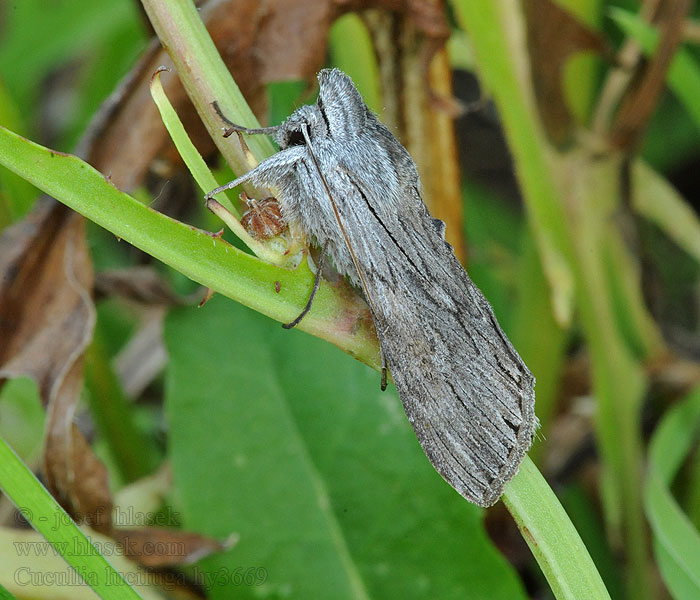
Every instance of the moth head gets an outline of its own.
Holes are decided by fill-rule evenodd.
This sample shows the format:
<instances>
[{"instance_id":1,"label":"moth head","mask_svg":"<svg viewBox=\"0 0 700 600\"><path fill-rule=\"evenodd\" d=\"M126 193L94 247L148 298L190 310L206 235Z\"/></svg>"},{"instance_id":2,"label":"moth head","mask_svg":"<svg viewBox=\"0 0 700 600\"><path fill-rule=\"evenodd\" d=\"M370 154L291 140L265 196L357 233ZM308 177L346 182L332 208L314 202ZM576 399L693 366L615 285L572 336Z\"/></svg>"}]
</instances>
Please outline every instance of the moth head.
<instances>
[{"instance_id":1,"label":"moth head","mask_svg":"<svg viewBox=\"0 0 700 600\"><path fill-rule=\"evenodd\" d=\"M328 129L326 123L320 114L317 106L302 106L293 113L284 123L275 136L281 151L292 146L302 145L306 144L302 128L306 126L310 139L313 140L328 136Z\"/></svg>"},{"instance_id":2,"label":"moth head","mask_svg":"<svg viewBox=\"0 0 700 600\"><path fill-rule=\"evenodd\" d=\"M331 137L338 139L348 138L358 134L364 130L369 109L367 107L350 77L338 69L325 69L318 72L319 90L319 96L316 106L327 125Z\"/></svg>"}]
</instances>

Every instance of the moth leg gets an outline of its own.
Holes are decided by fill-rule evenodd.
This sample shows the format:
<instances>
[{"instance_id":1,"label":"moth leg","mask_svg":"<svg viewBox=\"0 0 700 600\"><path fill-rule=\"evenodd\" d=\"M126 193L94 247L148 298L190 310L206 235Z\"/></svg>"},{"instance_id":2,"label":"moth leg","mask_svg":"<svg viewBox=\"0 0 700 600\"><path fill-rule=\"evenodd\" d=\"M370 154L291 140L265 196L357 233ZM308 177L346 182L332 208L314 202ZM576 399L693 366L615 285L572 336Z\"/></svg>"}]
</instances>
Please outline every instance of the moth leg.
<instances>
[{"instance_id":1,"label":"moth leg","mask_svg":"<svg viewBox=\"0 0 700 600\"><path fill-rule=\"evenodd\" d=\"M235 124L227 120L228 129L224 132L223 137L227 138L235 132L240 132L248 135L263 134L274 135L282 125L273 126L257 128L247 128L243 126Z\"/></svg>"},{"instance_id":2,"label":"moth leg","mask_svg":"<svg viewBox=\"0 0 700 600\"><path fill-rule=\"evenodd\" d=\"M381 378L380 387L381 391L385 391L387 387L387 370L386 359L382 348L380 343L380 350L381 372Z\"/></svg>"},{"instance_id":3,"label":"moth leg","mask_svg":"<svg viewBox=\"0 0 700 600\"><path fill-rule=\"evenodd\" d=\"M293 322L283 324L282 327L286 329L290 329L296 326L306 315L310 310L314 299L320 284L322 270L327 250L327 244L325 244L322 249L320 258L319 259L313 287L309 298L304 308L297 318L292 321Z\"/></svg>"},{"instance_id":4,"label":"moth leg","mask_svg":"<svg viewBox=\"0 0 700 600\"><path fill-rule=\"evenodd\" d=\"M250 135L255 134L266 134L273 135L282 125L258 128L248 128L236 124L229 120L223 113L218 105L218 101L212 102L212 106L217 114L228 127L228 129L224 132L223 137L228 137L233 133L237 131Z\"/></svg>"},{"instance_id":5,"label":"moth leg","mask_svg":"<svg viewBox=\"0 0 700 600\"><path fill-rule=\"evenodd\" d=\"M255 185L262 184L269 186L273 186L277 184L285 173L297 162L305 158L306 147L296 146L291 148L281 151L266 159L255 167L255 168L234 180L207 193L205 197L205 201L209 200L214 196L223 191L231 189L247 181L252 181Z\"/></svg>"},{"instance_id":6,"label":"moth leg","mask_svg":"<svg viewBox=\"0 0 700 600\"><path fill-rule=\"evenodd\" d=\"M255 170L253 170L240 177L237 178L232 181L225 184L216 188L205 195L205 202L209 202L212 198L221 192L234 188L244 182L250 180L253 175Z\"/></svg>"}]
</instances>

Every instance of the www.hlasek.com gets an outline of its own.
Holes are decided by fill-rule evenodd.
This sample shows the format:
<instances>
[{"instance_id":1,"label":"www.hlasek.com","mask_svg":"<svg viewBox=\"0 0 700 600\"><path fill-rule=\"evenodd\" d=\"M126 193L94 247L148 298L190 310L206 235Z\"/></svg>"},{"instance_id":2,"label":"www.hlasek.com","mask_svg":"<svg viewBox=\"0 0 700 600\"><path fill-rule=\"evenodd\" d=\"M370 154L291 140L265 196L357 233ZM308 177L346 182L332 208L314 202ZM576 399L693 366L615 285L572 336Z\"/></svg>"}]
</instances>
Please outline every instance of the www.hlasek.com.
<instances>
[{"instance_id":1,"label":"www.hlasek.com","mask_svg":"<svg viewBox=\"0 0 700 600\"><path fill-rule=\"evenodd\" d=\"M77 571L69 567L59 571L44 571L34 570L30 567L20 567L14 571L14 582L18 587L31 586L48 586L52 587L77 586L118 585L125 581L131 586L148 585L153 583L153 575L143 571L117 572L107 568L101 578L97 572L80 569ZM214 571L204 571L195 567L188 574L174 572L160 573L157 579L158 585L167 589L195 583L209 589L218 586L260 586L268 580L268 570L263 567L239 567L232 569L221 567Z\"/></svg>"},{"instance_id":2,"label":"www.hlasek.com","mask_svg":"<svg viewBox=\"0 0 700 600\"><path fill-rule=\"evenodd\" d=\"M188 550L185 542L173 540L161 540L142 542L127 536L123 537L120 541L96 539L89 536L85 538L75 536L71 541L49 543L44 541L35 540L13 541L16 555L26 557L65 556L85 556L94 554L93 546L104 556L127 555L167 556L174 557L187 557Z\"/></svg>"}]
</instances>

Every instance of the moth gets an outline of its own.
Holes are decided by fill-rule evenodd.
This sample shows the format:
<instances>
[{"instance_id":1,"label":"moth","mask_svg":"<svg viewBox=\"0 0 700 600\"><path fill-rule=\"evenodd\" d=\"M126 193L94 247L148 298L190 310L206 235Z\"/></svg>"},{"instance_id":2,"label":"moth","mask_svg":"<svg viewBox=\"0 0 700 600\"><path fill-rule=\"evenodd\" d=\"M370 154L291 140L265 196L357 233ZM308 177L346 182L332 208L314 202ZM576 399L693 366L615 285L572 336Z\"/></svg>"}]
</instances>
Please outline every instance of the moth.
<instances>
[{"instance_id":1,"label":"moth","mask_svg":"<svg viewBox=\"0 0 700 600\"><path fill-rule=\"evenodd\" d=\"M336 269L362 291L370 309L380 344L384 382L388 365L407 416L427 457L444 479L467 500L484 507L495 504L531 445L537 422L534 411L534 378L500 327L487 300L469 278L444 236L446 224L430 215L422 199L422 188L414 161L404 147L368 108L350 78L335 68L318 73L319 95L316 104L301 107L279 126L255 129L231 127L246 134L273 134L281 150L248 173L207 194L207 198L245 182L274 189L284 221L298 224L334 261ZM320 269L308 304L291 326L295 325L310 308L320 275Z\"/></svg>"}]
</instances>

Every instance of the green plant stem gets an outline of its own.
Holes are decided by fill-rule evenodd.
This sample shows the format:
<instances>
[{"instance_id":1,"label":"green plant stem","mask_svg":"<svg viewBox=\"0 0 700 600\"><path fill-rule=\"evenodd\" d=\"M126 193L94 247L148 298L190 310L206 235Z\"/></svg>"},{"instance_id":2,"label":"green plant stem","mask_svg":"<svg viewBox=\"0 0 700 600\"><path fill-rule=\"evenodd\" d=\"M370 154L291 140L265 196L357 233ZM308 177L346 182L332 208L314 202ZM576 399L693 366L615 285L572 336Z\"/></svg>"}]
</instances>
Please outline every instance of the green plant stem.
<instances>
[{"instance_id":1,"label":"green plant stem","mask_svg":"<svg viewBox=\"0 0 700 600\"><path fill-rule=\"evenodd\" d=\"M578 533L551 489L530 459L526 457L520 467L519 473L507 484L503 498L504 503L515 520L521 532L549 583L557 599L581 600L609 599L609 595Z\"/></svg>"},{"instance_id":2,"label":"green plant stem","mask_svg":"<svg viewBox=\"0 0 700 600\"><path fill-rule=\"evenodd\" d=\"M95 590L99 597L108 600L117 600L140 599L139 595L95 548L89 539L27 468L8 445L0 437L0 486L14 504L27 518L36 531L42 535L87 584Z\"/></svg>"},{"instance_id":3,"label":"green plant stem","mask_svg":"<svg viewBox=\"0 0 700 600\"><path fill-rule=\"evenodd\" d=\"M170 218L146 206L115 188L102 174L75 156L54 152L21 137L0 126L0 163L89 219L199 283L281 322L288 322L297 316L306 302L315 277L305 260L293 271L264 262L232 246L222 239ZM345 285L333 285L323 282L315 298L313 309L297 327L333 343L360 360L376 368L379 364L379 352L373 325L366 304Z\"/></svg>"},{"instance_id":4,"label":"green plant stem","mask_svg":"<svg viewBox=\"0 0 700 600\"><path fill-rule=\"evenodd\" d=\"M87 349L85 355L85 377L88 402L100 434L108 444L113 459L123 481L129 483L152 473L157 467L157 454L151 439L147 438L134 423L133 410L123 392L121 384L113 370L106 351L101 330L99 326L95 330L92 343Z\"/></svg>"},{"instance_id":5,"label":"green plant stem","mask_svg":"<svg viewBox=\"0 0 700 600\"><path fill-rule=\"evenodd\" d=\"M630 352L616 322L612 291L608 285L604 236L619 235L610 225L619 196L616 158L596 162L584 152L572 152L565 156L556 155L546 141L535 107L527 62L523 18L515 0L452 0L457 19L469 32L480 67L480 75L496 103L513 156L543 265L552 288L554 311L560 321L571 312L568 303L575 299L591 354L595 395L598 403L597 429L603 467L603 494L608 522L613 535L622 530L628 562L627 583L630 597L636 599L650 598L653 594L648 545L641 503L641 471L643 460L639 428L639 410L645 387L643 371ZM641 298L631 295L630 299L641 302Z\"/></svg>"},{"instance_id":6,"label":"green plant stem","mask_svg":"<svg viewBox=\"0 0 700 600\"><path fill-rule=\"evenodd\" d=\"M167 17L167 9L157 13L153 8L147 9L152 19L156 17L161 23L154 22L154 27L165 44L170 50L173 59L176 64L184 62L182 58L176 56L178 52L174 42L181 39L182 33L175 28L170 28L160 25L163 24L179 22L181 18ZM557 198L553 188L543 190L552 201L549 207L544 206L540 217L545 221L550 218L556 219L556 214L562 210L557 202ZM551 262L555 275L564 280L564 288L566 293L566 274L562 270L563 261L555 256ZM560 228L551 227L548 229L544 227L542 236L545 240L545 244L552 255L555 255L555 242L548 239L547 231L561 232ZM569 584L572 573L563 568L561 571L556 571L556 576L563 576L565 580L557 584L559 589L565 590L570 588ZM562 510L554 495L550 491L550 499L551 503L547 503L553 511ZM602 584L597 573L593 567L590 577L591 581L598 581L593 585L596 589ZM190 56L198 52L195 48L181 47L179 51L185 56ZM533 472L538 473L533 466L519 477L529 481L528 474L531 478ZM524 509L521 516L533 507L525 503L519 506ZM200 92L195 87L185 83L187 89L196 94ZM178 15L182 14L178 2L174 2L175 7L174 12ZM581 556L589 557L580 543L576 550L584 552ZM545 564L552 565L560 564L555 560L551 560L549 556ZM538 179L547 187L549 178ZM550 538L551 543L548 547L555 548L557 543ZM195 105L201 105L203 101L195 99ZM183 73L184 78L189 78L189 73ZM580 573L576 573L575 577L580 579ZM583 586L588 592L589 584ZM144 0L145 5L153 4ZM589 593L588 597L598 597ZM210 75L203 71L202 76ZM540 542L547 545L544 539ZM193 68L188 63L188 69ZM560 522L566 520L565 516ZM236 168L232 162L232 167ZM569 522L569 527L573 529ZM598 590L593 593L598 594ZM535 177L534 181L538 181Z\"/></svg>"},{"instance_id":7,"label":"green plant stem","mask_svg":"<svg viewBox=\"0 0 700 600\"><path fill-rule=\"evenodd\" d=\"M164 124L180 155L204 194L219 186L217 182L201 156L187 134L176 112L170 103L161 84L161 69L152 76L150 89L152 97L158 108ZM230 217L223 220L241 241L257 256L262 259L275 264L283 264L287 262L283 254L272 250L269 245L260 242L249 235L240 222L240 216L235 208L223 191L215 196L222 207L229 213Z\"/></svg>"},{"instance_id":8,"label":"green plant stem","mask_svg":"<svg viewBox=\"0 0 700 600\"><path fill-rule=\"evenodd\" d=\"M175 64L179 77L212 138L228 163L238 175L244 173L252 168L247 155L236 141L222 137L223 123L213 108L213 102L217 102L222 112L232 121L251 128L259 127L259 123L246 102L238 87L232 79L198 13L193 0L142 0L143 5L158 37ZM246 140L250 150L258 161L270 156L275 150L267 136L251 136Z\"/></svg>"}]
</instances>

